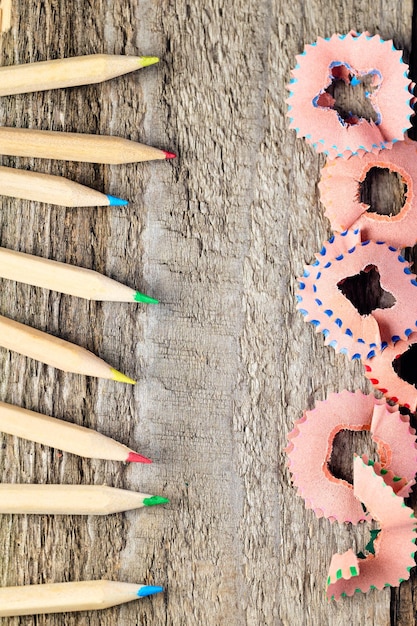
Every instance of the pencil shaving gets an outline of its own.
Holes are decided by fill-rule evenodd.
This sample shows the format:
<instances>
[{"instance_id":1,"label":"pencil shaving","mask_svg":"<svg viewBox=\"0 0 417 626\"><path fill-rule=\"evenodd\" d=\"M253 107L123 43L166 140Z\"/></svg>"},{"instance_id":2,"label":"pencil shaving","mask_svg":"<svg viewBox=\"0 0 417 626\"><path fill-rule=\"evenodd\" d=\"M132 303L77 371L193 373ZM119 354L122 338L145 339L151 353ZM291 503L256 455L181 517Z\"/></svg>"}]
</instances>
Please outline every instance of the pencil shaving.
<instances>
[{"instance_id":1,"label":"pencil shaving","mask_svg":"<svg viewBox=\"0 0 417 626\"><path fill-rule=\"evenodd\" d=\"M415 412L417 408L417 389L414 383L413 371L415 370L415 361L413 357L413 346L417 346L417 333L413 332L407 339L388 346L381 352L376 352L373 357L364 361L364 373L376 389L380 391L389 399ZM403 357L408 361L404 366ZM407 374L407 366L408 365L409 373Z\"/></svg>"},{"instance_id":2,"label":"pencil shaving","mask_svg":"<svg viewBox=\"0 0 417 626\"><path fill-rule=\"evenodd\" d=\"M414 182L417 178L417 150L415 142L406 138L403 142L396 143L390 151L383 151L376 155L367 153L362 159L350 159L346 163L339 159L328 161L322 170L319 185L320 196L333 230L340 232L351 228L360 228L364 240L383 241L396 247L413 246L417 240L417 200ZM398 214L388 215L380 214L376 211L368 211L371 207L360 200L360 189L368 174L376 168L388 170L399 175L406 190L404 205Z\"/></svg>"},{"instance_id":3,"label":"pencil shaving","mask_svg":"<svg viewBox=\"0 0 417 626\"><path fill-rule=\"evenodd\" d=\"M384 41L377 35L372 37L367 33L359 34L352 31L346 35L335 34L329 39L318 38L317 42L306 46L303 52L296 57L298 63L291 73L292 77L289 85L290 95L287 101L289 106L290 128L296 129L297 137L304 137L318 152L322 152L332 159L337 157L348 158L353 155L362 156L366 153L391 148L394 143L403 139L404 133L411 125L412 106L411 82L407 76L409 67L402 62L402 53L393 47L392 41ZM336 81L342 82L352 88L362 88L365 98L365 105L370 110L369 119L351 112L342 115L331 92Z\"/></svg>"},{"instance_id":4,"label":"pencil shaving","mask_svg":"<svg viewBox=\"0 0 417 626\"><path fill-rule=\"evenodd\" d=\"M305 267L304 274L299 280L298 290L296 294L298 308L306 321L312 323L317 332L322 332L325 337L325 343L353 359L370 358L391 342L404 339L412 333L417 321L417 307L415 303L417 283L417 277L411 273L408 264L395 247L387 245L383 242L363 241L349 249L348 231L336 234L325 244L313 264ZM364 283L362 290L365 303L357 303L347 292L348 282L352 284ZM366 281L371 279L378 283L374 291L371 306ZM364 312L360 309L364 304L368 307ZM358 229L353 232L360 236ZM358 293L357 287L351 291Z\"/></svg>"},{"instance_id":5,"label":"pencil shaving","mask_svg":"<svg viewBox=\"0 0 417 626\"><path fill-rule=\"evenodd\" d=\"M409 496L412 488L415 483L415 479L409 481L405 478L398 477L392 470L388 470L379 462L372 461L366 454L360 456L365 464L371 466L377 475L382 477L385 483L392 488L395 493L400 497L405 498Z\"/></svg>"},{"instance_id":6,"label":"pencil shaving","mask_svg":"<svg viewBox=\"0 0 417 626\"><path fill-rule=\"evenodd\" d=\"M344 391L338 394L330 394L326 401L317 402L315 409L305 411L288 436L289 442L287 449L289 468L298 493L305 501L306 507L314 510L318 517L324 516L332 521L357 523L363 521L370 521L369 513L365 513L355 496L352 485L346 481L333 475L329 467L335 438L338 433L344 430L357 431L371 431L372 440L377 444L377 452L379 459L375 464L375 471L384 477L396 492L407 495L415 482L414 478L417 470L417 452L415 444L415 431L411 429L408 419L400 414L397 407L391 407L383 400L378 400L372 395L365 395L358 391L354 393ZM374 463L364 456L365 463Z\"/></svg>"},{"instance_id":7,"label":"pencil shaving","mask_svg":"<svg viewBox=\"0 0 417 626\"><path fill-rule=\"evenodd\" d=\"M329 571L327 592L328 598L337 600L345 596L352 596L356 592L368 592L372 587L380 590L387 586L397 586L410 576L410 570L415 564L414 557L416 536L416 521L412 510L404 504L404 499L396 495L374 471L372 467L366 466L360 458L356 457L354 461L354 493L356 498L366 506L373 518L379 522L380 528L375 540L370 542L371 550L365 555L354 555L352 550L333 556Z\"/></svg>"}]
</instances>

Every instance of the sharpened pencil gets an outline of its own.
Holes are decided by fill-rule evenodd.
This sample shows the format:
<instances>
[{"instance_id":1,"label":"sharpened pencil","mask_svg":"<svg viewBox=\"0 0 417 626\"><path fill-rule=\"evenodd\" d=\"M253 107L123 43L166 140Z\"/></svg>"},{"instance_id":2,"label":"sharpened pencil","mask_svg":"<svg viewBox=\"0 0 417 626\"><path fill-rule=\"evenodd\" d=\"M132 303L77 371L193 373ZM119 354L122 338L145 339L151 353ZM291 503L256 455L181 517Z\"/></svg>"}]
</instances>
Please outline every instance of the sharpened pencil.
<instances>
[{"instance_id":1,"label":"sharpened pencil","mask_svg":"<svg viewBox=\"0 0 417 626\"><path fill-rule=\"evenodd\" d=\"M128 202L119 198L105 194L60 176L52 175L0 166L0 195L41 202L68 207L120 206L126 206Z\"/></svg>"},{"instance_id":2,"label":"sharpened pencil","mask_svg":"<svg viewBox=\"0 0 417 626\"><path fill-rule=\"evenodd\" d=\"M0 154L4 155L62 160L107 164L122 164L155 160L163 160L175 158L175 154L120 137L53 131L49 131L4 127L0 127Z\"/></svg>"},{"instance_id":3,"label":"sharpened pencil","mask_svg":"<svg viewBox=\"0 0 417 626\"><path fill-rule=\"evenodd\" d=\"M77 345L8 318L0 315L0 346L47 364L63 371L98 377L131 384L135 384L135 381L113 368L104 361L89 351Z\"/></svg>"},{"instance_id":4,"label":"sharpened pencil","mask_svg":"<svg viewBox=\"0 0 417 626\"><path fill-rule=\"evenodd\" d=\"M152 461L111 438L101 434L94 430L72 423L2 402L0 402L0 431L7 434L38 443L83 457L89 458L127 462L151 463Z\"/></svg>"},{"instance_id":5,"label":"sharpened pencil","mask_svg":"<svg viewBox=\"0 0 417 626\"><path fill-rule=\"evenodd\" d=\"M101 301L150 303L155 304L159 301L130 288L96 271L11 250L0 247L0 277L31 285L90 300Z\"/></svg>"},{"instance_id":6,"label":"sharpened pencil","mask_svg":"<svg viewBox=\"0 0 417 626\"><path fill-rule=\"evenodd\" d=\"M31 615L83 611L105 609L162 592L164 587L149 585L142 585L102 580L18 586L0 588L0 617L26 616Z\"/></svg>"},{"instance_id":7,"label":"sharpened pencil","mask_svg":"<svg viewBox=\"0 0 417 626\"><path fill-rule=\"evenodd\" d=\"M170 502L167 498L99 485L36 484L14 484L0 483L0 514L31 514L72 515L105 515L123 512L144 507L149 507Z\"/></svg>"},{"instance_id":8,"label":"sharpened pencil","mask_svg":"<svg viewBox=\"0 0 417 626\"><path fill-rule=\"evenodd\" d=\"M154 64L160 60L156 57L143 57L116 55L97 54L25 64L0 67L0 96L19 94L45 90L85 85L99 83Z\"/></svg>"}]
</instances>

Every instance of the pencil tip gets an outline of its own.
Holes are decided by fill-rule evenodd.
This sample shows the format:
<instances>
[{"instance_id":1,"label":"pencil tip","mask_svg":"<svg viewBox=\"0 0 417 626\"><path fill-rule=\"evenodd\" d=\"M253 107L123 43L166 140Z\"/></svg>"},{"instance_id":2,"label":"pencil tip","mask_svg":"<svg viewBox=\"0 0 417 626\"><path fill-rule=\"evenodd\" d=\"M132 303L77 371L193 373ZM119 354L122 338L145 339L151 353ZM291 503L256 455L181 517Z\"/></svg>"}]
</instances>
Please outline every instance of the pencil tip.
<instances>
[{"instance_id":1,"label":"pencil tip","mask_svg":"<svg viewBox=\"0 0 417 626\"><path fill-rule=\"evenodd\" d=\"M137 302L152 304L157 304L160 302L156 299L141 293L137 291L134 296L134 300Z\"/></svg>"},{"instance_id":2,"label":"pencil tip","mask_svg":"<svg viewBox=\"0 0 417 626\"><path fill-rule=\"evenodd\" d=\"M146 498L143 500L143 504L148 507L154 506L162 504L166 504L169 503L169 499L166 498L161 496L153 496Z\"/></svg>"},{"instance_id":3,"label":"pencil tip","mask_svg":"<svg viewBox=\"0 0 417 626\"><path fill-rule=\"evenodd\" d=\"M128 462L149 464L153 463L151 462L153 461L135 452L131 451L128 456L126 460L126 462Z\"/></svg>"},{"instance_id":4,"label":"pencil tip","mask_svg":"<svg viewBox=\"0 0 417 626\"><path fill-rule=\"evenodd\" d=\"M130 384L135 385L136 383L137 382L122 373L113 368L110 368L111 370L112 379L117 382L121 382Z\"/></svg>"},{"instance_id":5,"label":"pencil tip","mask_svg":"<svg viewBox=\"0 0 417 626\"><path fill-rule=\"evenodd\" d=\"M159 58L158 57L144 56L142 57L140 57L140 66L142 67L146 67L155 64L159 62Z\"/></svg>"},{"instance_id":6,"label":"pencil tip","mask_svg":"<svg viewBox=\"0 0 417 626\"><path fill-rule=\"evenodd\" d=\"M164 591L163 587L159 586L155 586L148 585L144 586L143 586L138 590L137 595L140 597L144 597L159 593Z\"/></svg>"},{"instance_id":7,"label":"pencil tip","mask_svg":"<svg viewBox=\"0 0 417 626\"><path fill-rule=\"evenodd\" d=\"M163 151L165 154L165 158L167 159L171 159L176 158L176 154L166 151Z\"/></svg>"},{"instance_id":8,"label":"pencil tip","mask_svg":"<svg viewBox=\"0 0 417 626\"><path fill-rule=\"evenodd\" d=\"M109 201L109 205L112 206L126 206L128 203L128 201L123 199L118 198L110 195L107 195L107 197Z\"/></svg>"}]
</instances>

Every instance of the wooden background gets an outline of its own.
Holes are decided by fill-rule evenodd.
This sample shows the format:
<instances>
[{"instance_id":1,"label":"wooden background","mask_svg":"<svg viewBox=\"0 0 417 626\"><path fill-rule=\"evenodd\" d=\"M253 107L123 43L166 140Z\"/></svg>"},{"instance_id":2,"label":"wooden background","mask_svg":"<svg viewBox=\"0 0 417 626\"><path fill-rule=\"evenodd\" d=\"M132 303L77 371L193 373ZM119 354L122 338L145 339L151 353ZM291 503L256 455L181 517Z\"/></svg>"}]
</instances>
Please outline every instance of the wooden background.
<instances>
[{"instance_id":1,"label":"wooden background","mask_svg":"<svg viewBox=\"0 0 417 626\"><path fill-rule=\"evenodd\" d=\"M415 624L413 602L414 582L329 605L323 590L332 553L365 546L369 529L334 525L316 518L291 487L283 449L294 420L332 391L368 389L360 368L328 348L294 309L295 278L330 232L315 188L323 159L287 128L285 87L296 54L318 37L356 29L379 33L410 54L412 1L361 0L330 3L324 0L269 0L188 2L184 0L35 0L14 0L11 31L1 37L0 63L5 65L99 52L160 55L161 64L96 86L2 98L0 124L119 135L178 152L176 162L108 166L2 158L2 164L60 174L131 201L127 208L69 209L1 198L0 245L94 268L162 300L159 306L89 303L31 287L1 281L0 312L83 345L140 382L135 388L63 373L0 349L0 399L96 428L154 459L153 466L132 466L88 460L1 435L0 462L3 482L101 483L169 496L171 505L103 518L0 516L0 585L8 585L102 578L166 585L166 594L103 612L3 619L4 625L129 626L137 625L203 626L382 626ZM339 453L349 459L359 440L345 441Z\"/></svg>"}]
</instances>

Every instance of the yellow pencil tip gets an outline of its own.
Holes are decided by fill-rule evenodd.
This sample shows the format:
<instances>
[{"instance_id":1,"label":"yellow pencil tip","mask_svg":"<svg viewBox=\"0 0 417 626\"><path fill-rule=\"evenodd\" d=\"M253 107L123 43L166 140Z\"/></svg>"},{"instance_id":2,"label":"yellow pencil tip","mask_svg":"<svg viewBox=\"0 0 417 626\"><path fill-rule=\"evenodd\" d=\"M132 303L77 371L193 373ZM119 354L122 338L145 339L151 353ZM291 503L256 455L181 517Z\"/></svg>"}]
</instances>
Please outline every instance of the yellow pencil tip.
<instances>
[{"instance_id":1,"label":"yellow pencil tip","mask_svg":"<svg viewBox=\"0 0 417 626\"><path fill-rule=\"evenodd\" d=\"M120 372L113 368L111 368L112 379L117 382L121 382L134 385L136 384L136 381L132 379Z\"/></svg>"},{"instance_id":2,"label":"yellow pencil tip","mask_svg":"<svg viewBox=\"0 0 417 626\"><path fill-rule=\"evenodd\" d=\"M155 64L159 62L159 58L158 57L144 56L145 57L140 57L140 66L142 67L146 67Z\"/></svg>"}]
</instances>

